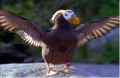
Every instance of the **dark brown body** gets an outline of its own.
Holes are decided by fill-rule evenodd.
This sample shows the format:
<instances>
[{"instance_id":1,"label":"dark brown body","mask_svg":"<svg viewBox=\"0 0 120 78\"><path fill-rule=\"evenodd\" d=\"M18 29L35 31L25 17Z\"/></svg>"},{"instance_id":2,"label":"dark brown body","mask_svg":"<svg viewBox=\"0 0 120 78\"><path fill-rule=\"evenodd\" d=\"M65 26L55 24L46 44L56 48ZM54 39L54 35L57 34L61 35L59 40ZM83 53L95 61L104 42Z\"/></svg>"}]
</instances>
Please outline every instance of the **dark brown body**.
<instances>
[{"instance_id":1,"label":"dark brown body","mask_svg":"<svg viewBox=\"0 0 120 78\"><path fill-rule=\"evenodd\" d=\"M59 29L54 29L47 34L46 34L44 42L45 43L43 48L42 46L42 55L44 59L45 59L47 63L57 64L61 64L65 63L70 62L74 52L75 52L76 47L77 43L77 38L74 33L71 29L66 30L62 30L58 28Z\"/></svg>"},{"instance_id":2,"label":"dark brown body","mask_svg":"<svg viewBox=\"0 0 120 78\"><path fill-rule=\"evenodd\" d=\"M42 49L42 56L44 60L48 63L57 64L61 64L65 63L70 62L77 46L77 41L78 43L77 37L74 32L71 28L70 23L65 20L62 16L58 16L60 17L58 19L60 20L56 20L56 22L53 28L45 35L44 34L43 41L44 43Z\"/></svg>"}]
</instances>

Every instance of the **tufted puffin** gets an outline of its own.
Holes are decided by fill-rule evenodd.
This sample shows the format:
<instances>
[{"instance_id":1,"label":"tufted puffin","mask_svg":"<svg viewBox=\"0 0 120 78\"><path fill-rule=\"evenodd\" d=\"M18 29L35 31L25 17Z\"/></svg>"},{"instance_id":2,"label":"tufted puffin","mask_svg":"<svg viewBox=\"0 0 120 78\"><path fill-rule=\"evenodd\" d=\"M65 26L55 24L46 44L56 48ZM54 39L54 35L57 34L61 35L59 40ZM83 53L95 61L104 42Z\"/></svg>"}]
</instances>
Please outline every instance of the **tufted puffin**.
<instances>
[{"instance_id":1,"label":"tufted puffin","mask_svg":"<svg viewBox=\"0 0 120 78\"><path fill-rule=\"evenodd\" d=\"M16 14L4 10L0 10L0 28L1 26L4 30L18 34L23 40L27 42L31 45L42 48L42 56L46 64L47 68L47 76L50 75L54 74L59 71L53 71L50 66L50 64L55 64L53 65L62 64L66 64L66 68L62 70L65 72L70 69L70 63L77 47L80 47L86 43L91 39L95 39L100 37L103 35L107 35L105 34L114 28L118 27L119 21L119 16L112 16L104 18L98 19L88 22L84 23L80 25L74 30L71 28L71 24L79 24L80 22L79 18L78 18L72 10L60 10L56 11L50 20L54 24L52 28L48 29L45 29L38 25L34 23L30 20L19 16Z\"/></svg>"}]
</instances>

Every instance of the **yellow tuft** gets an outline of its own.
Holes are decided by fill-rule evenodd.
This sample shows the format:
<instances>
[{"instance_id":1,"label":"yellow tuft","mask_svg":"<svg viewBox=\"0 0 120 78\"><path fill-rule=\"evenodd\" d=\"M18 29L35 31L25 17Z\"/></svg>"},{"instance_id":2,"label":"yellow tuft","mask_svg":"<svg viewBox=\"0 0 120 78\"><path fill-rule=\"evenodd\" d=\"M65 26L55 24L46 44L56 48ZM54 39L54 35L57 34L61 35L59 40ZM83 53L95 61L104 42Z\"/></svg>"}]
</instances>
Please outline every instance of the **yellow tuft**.
<instances>
[{"instance_id":1,"label":"yellow tuft","mask_svg":"<svg viewBox=\"0 0 120 78\"><path fill-rule=\"evenodd\" d=\"M64 13L66 11L64 10L59 10L55 12L51 19L50 19L52 23L54 23L55 17L60 13Z\"/></svg>"}]
</instances>

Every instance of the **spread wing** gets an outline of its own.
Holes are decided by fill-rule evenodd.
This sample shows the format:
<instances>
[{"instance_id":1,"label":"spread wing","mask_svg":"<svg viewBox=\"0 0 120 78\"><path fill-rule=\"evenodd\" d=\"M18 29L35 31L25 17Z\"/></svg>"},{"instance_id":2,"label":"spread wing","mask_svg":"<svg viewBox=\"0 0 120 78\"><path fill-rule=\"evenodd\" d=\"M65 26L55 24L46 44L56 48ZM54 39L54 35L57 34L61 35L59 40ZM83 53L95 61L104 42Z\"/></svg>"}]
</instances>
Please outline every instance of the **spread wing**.
<instances>
[{"instance_id":1,"label":"spread wing","mask_svg":"<svg viewBox=\"0 0 120 78\"><path fill-rule=\"evenodd\" d=\"M37 46L41 46L41 42L42 38L41 40L41 35L43 35L46 31L42 28L39 26L38 26L31 21L22 17L19 16L13 13L2 10L0 10L0 27L4 28L3 29L8 31L11 32L18 34L22 39L32 45Z\"/></svg>"},{"instance_id":2,"label":"spread wing","mask_svg":"<svg viewBox=\"0 0 120 78\"><path fill-rule=\"evenodd\" d=\"M119 24L119 16L114 16L116 17L108 17L100 19L95 20L90 22L85 23L76 28L74 31L76 33L78 40L78 47L81 46L86 43L89 39L101 37L101 36L106 34L108 32L119 25L116 24Z\"/></svg>"}]
</instances>

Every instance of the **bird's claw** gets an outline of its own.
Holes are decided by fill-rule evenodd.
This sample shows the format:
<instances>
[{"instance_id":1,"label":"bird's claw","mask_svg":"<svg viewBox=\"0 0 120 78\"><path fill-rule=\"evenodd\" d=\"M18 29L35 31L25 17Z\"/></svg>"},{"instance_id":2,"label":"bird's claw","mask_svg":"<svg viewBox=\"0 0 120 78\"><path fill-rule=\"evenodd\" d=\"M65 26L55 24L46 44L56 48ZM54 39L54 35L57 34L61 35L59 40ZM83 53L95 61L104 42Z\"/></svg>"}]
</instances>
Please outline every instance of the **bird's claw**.
<instances>
[{"instance_id":1,"label":"bird's claw","mask_svg":"<svg viewBox=\"0 0 120 78\"><path fill-rule=\"evenodd\" d=\"M54 68L49 68L47 74L47 76L56 75L54 74L60 73L64 73L66 75L68 73L74 72L76 68L72 66L67 66L69 67L65 67L65 68L60 70L59 68L54 69L56 68L52 69Z\"/></svg>"},{"instance_id":2,"label":"bird's claw","mask_svg":"<svg viewBox=\"0 0 120 78\"><path fill-rule=\"evenodd\" d=\"M68 73L72 71L72 69L69 68L62 70L66 73Z\"/></svg>"},{"instance_id":3,"label":"bird's claw","mask_svg":"<svg viewBox=\"0 0 120 78\"><path fill-rule=\"evenodd\" d=\"M54 70L49 70L49 73L48 71L47 76L50 76L58 73L60 71Z\"/></svg>"},{"instance_id":4,"label":"bird's claw","mask_svg":"<svg viewBox=\"0 0 120 78\"><path fill-rule=\"evenodd\" d=\"M76 68L71 66L69 67L68 67L62 70L64 73L74 72L76 69Z\"/></svg>"}]
</instances>

